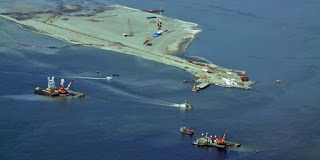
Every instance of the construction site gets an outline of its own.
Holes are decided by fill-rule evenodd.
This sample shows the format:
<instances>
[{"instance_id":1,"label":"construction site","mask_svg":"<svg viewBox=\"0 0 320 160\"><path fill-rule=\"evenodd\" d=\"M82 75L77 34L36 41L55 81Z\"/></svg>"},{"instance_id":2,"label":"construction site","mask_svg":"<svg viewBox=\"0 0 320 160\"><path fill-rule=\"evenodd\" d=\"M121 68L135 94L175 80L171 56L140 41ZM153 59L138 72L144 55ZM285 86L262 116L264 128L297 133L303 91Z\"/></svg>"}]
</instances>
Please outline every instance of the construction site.
<instances>
[{"instance_id":1,"label":"construction site","mask_svg":"<svg viewBox=\"0 0 320 160\"><path fill-rule=\"evenodd\" d=\"M73 44L94 47L102 49L115 51L121 53L137 56L149 60L180 68L189 72L195 76L195 79L191 81L185 80L185 82L200 83L198 86L194 86L192 90L195 92L205 88L211 84L223 87L230 87L248 89L252 89L251 86L254 82L249 80L244 71L229 69L215 65L209 61L198 57L199 61L182 58L172 55L179 53L184 53L186 49L197 33L201 32L197 24L163 16L161 14L149 13L149 12L118 5L107 6L106 9L98 13L85 16L76 16L70 15L71 9L67 12L68 14L44 12L35 14L26 18L17 18L17 13L11 14L0 15L0 17L12 22L22 27L26 26L30 28L35 32L48 35Z\"/></svg>"}]
</instances>

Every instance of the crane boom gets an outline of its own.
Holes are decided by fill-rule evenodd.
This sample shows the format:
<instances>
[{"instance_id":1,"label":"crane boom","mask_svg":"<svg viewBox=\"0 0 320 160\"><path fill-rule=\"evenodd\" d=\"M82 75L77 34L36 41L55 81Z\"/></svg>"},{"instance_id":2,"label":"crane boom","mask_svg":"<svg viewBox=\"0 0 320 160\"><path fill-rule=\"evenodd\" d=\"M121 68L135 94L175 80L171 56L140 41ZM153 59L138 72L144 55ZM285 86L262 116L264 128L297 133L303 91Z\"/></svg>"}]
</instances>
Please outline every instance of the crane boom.
<instances>
[{"instance_id":1,"label":"crane boom","mask_svg":"<svg viewBox=\"0 0 320 160\"><path fill-rule=\"evenodd\" d=\"M74 80L74 78L72 78L69 83L66 89L69 90L69 89L71 85Z\"/></svg>"},{"instance_id":2,"label":"crane boom","mask_svg":"<svg viewBox=\"0 0 320 160\"><path fill-rule=\"evenodd\" d=\"M130 35L132 35L132 31L130 21L128 17L128 22L130 31Z\"/></svg>"}]
</instances>

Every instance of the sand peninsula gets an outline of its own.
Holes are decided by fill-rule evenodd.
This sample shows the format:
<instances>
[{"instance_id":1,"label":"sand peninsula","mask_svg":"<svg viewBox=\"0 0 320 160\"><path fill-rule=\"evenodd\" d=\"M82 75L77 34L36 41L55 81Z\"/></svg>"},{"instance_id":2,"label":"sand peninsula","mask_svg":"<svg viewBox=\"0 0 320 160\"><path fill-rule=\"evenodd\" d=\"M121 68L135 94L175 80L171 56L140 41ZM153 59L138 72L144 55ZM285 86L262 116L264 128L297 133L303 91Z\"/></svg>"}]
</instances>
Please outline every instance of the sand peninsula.
<instances>
[{"instance_id":1,"label":"sand peninsula","mask_svg":"<svg viewBox=\"0 0 320 160\"><path fill-rule=\"evenodd\" d=\"M10 12L0 15L1 17L18 25L24 28L28 28L35 32L48 35L73 44L85 45L102 49L109 50L132 55L183 69L191 73L196 77L195 82L201 82L197 89L201 89L211 84L224 87L231 87L247 89L251 89L251 86L254 82L245 77L245 71L229 69L218 66L200 57L195 60L181 58L171 54L183 53L196 34L201 32L196 23L187 22L172 18L145 12L140 10L118 5L110 5L93 14L79 15L72 15L72 12L88 11L88 8L69 5L59 6L59 12L49 10L45 12L24 13ZM159 31L157 25L159 17L162 21L162 28L163 34L157 37L153 37L154 33ZM128 18L130 21L131 28L134 36L125 38L122 33L130 34ZM158 17L148 19L147 17Z\"/></svg>"}]
</instances>

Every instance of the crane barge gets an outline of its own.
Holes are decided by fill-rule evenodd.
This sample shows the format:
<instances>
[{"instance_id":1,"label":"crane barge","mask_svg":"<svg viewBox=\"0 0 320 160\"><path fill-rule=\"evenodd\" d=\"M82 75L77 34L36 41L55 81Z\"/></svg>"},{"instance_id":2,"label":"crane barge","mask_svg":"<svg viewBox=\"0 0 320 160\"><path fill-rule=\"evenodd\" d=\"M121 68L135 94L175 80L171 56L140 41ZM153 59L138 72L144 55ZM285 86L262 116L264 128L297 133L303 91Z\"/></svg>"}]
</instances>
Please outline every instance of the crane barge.
<instances>
[{"instance_id":1,"label":"crane barge","mask_svg":"<svg viewBox=\"0 0 320 160\"><path fill-rule=\"evenodd\" d=\"M60 86L58 87L56 87L54 78L56 77L52 76L51 78L49 77L47 77L48 81L47 86L47 88L45 89L38 87L35 88L34 91L35 94L43 95L51 97L61 96L66 97L64 96L69 96L81 98L85 97L85 95L84 94L71 91L69 89L71 85L74 80L73 77L70 81L67 87L65 89L64 85L65 81L64 79L61 79Z\"/></svg>"}]
</instances>

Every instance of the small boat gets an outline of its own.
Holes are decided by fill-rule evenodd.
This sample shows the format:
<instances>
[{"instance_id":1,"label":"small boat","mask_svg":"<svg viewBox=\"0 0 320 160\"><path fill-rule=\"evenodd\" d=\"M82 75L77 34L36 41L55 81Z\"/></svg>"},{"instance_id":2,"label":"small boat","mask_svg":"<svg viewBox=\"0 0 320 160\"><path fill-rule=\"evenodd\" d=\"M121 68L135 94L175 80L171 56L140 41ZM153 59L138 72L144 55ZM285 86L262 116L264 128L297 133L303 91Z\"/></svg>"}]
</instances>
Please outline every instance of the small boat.
<instances>
[{"instance_id":1,"label":"small boat","mask_svg":"<svg viewBox=\"0 0 320 160\"><path fill-rule=\"evenodd\" d=\"M112 80L114 78L112 77L106 77L107 80Z\"/></svg>"},{"instance_id":2,"label":"small boat","mask_svg":"<svg viewBox=\"0 0 320 160\"><path fill-rule=\"evenodd\" d=\"M200 90L198 86L197 88L194 83L193 89L192 87L192 92L196 92Z\"/></svg>"},{"instance_id":3,"label":"small boat","mask_svg":"<svg viewBox=\"0 0 320 160\"><path fill-rule=\"evenodd\" d=\"M74 96L75 97L80 98L84 98L85 96L85 95L81 93Z\"/></svg>"},{"instance_id":4,"label":"small boat","mask_svg":"<svg viewBox=\"0 0 320 160\"><path fill-rule=\"evenodd\" d=\"M182 109L192 109L192 106L190 104L186 103L186 100L185 103L179 104L179 106L178 107Z\"/></svg>"},{"instance_id":5,"label":"small boat","mask_svg":"<svg viewBox=\"0 0 320 160\"><path fill-rule=\"evenodd\" d=\"M275 83L281 83L281 80L276 80Z\"/></svg>"},{"instance_id":6,"label":"small boat","mask_svg":"<svg viewBox=\"0 0 320 160\"><path fill-rule=\"evenodd\" d=\"M194 133L195 132L191 129L187 129L186 127L181 127L180 129L180 133L184 134L193 135Z\"/></svg>"},{"instance_id":7,"label":"small boat","mask_svg":"<svg viewBox=\"0 0 320 160\"><path fill-rule=\"evenodd\" d=\"M78 93L70 93L69 95L73 97L80 98L84 98L86 96L84 94L80 93L76 94Z\"/></svg>"}]
</instances>

